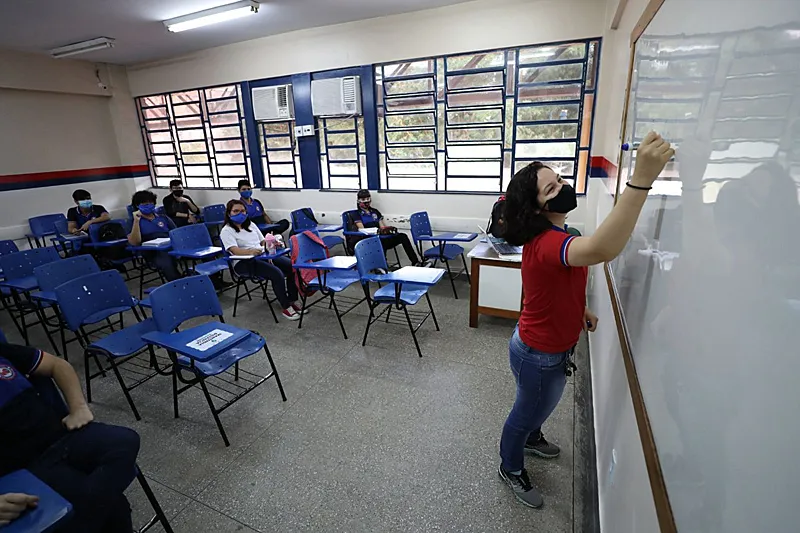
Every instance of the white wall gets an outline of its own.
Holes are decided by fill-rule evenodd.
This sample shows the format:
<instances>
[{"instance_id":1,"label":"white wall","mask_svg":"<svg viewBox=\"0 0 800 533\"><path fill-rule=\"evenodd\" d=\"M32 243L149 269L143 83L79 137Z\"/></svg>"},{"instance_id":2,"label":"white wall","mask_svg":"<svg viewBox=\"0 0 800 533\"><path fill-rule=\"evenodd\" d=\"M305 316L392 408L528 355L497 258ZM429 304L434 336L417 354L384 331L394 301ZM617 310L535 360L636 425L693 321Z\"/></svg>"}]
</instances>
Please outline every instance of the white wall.
<instances>
[{"instance_id":1,"label":"white wall","mask_svg":"<svg viewBox=\"0 0 800 533\"><path fill-rule=\"evenodd\" d=\"M600 318L598 330L589 337L592 366L592 378L601 530L610 533L631 533L654 532L659 530L639 433L636 422L607 283L602 266L592 268L589 289L589 303ZM619 0L608 0L598 90L600 103L597 108L592 155L604 156L616 165L619 152L621 120L628 74L630 34L647 4L648 0L629 0L618 30L610 30L610 24ZM591 234L613 208L615 180L593 178L590 185L584 215L586 232Z\"/></svg>"},{"instance_id":2,"label":"white wall","mask_svg":"<svg viewBox=\"0 0 800 533\"><path fill-rule=\"evenodd\" d=\"M0 176L139 165L146 163L133 100L128 89L125 70L76 61L53 60L42 56L0 51ZM63 212L73 205L71 194L75 188L84 188L92 192L94 201L103 205L114 214L123 214L133 191L151 185L147 178L121 179L6 191L0 200L0 239L18 239L28 231L27 218L41 214ZM99 88L95 72L98 67L101 79L110 87L106 89Z\"/></svg>"}]
</instances>

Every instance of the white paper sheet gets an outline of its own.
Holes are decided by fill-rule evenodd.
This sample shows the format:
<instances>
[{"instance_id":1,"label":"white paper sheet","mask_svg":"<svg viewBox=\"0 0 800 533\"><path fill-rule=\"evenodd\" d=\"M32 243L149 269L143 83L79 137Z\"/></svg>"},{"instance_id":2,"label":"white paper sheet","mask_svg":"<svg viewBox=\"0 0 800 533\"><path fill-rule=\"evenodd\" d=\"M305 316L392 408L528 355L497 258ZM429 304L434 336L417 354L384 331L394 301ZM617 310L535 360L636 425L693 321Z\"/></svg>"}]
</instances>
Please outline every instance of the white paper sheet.
<instances>
[{"instance_id":1,"label":"white paper sheet","mask_svg":"<svg viewBox=\"0 0 800 533\"><path fill-rule=\"evenodd\" d=\"M197 338L186 345L188 347L203 352L231 337L234 334L219 329L215 329Z\"/></svg>"}]
</instances>

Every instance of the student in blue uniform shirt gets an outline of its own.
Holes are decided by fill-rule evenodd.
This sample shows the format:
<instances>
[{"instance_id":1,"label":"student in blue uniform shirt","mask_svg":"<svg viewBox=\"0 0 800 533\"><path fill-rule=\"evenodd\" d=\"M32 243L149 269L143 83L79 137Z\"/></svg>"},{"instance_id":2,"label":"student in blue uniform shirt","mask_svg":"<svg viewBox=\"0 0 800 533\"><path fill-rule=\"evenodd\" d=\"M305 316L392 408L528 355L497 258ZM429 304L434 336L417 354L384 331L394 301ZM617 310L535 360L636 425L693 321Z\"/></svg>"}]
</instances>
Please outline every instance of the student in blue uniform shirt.
<instances>
[{"instance_id":1,"label":"student in blue uniform shirt","mask_svg":"<svg viewBox=\"0 0 800 533\"><path fill-rule=\"evenodd\" d=\"M357 202L358 214L354 222L357 230L368 228L377 228L382 229L391 227L384 224L383 216L379 210L371 207L371 195L369 190L363 189L357 193ZM412 265L417 266L430 266L430 261L421 262L407 234L399 232L382 236L380 240L385 252L398 246L402 246ZM347 245L354 247L357 242L363 238L356 237Z\"/></svg>"},{"instance_id":2,"label":"student in blue uniform shirt","mask_svg":"<svg viewBox=\"0 0 800 533\"><path fill-rule=\"evenodd\" d=\"M72 504L74 513L69 522L57 530L61 533L104 533L133 531L130 507L124 493L135 477L135 465L140 443L138 434L130 429L95 422L84 398L78 377L69 363L35 348L8 344L0 340L0 477L20 469L27 469ZM33 494L0 494L0 531L28 509L36 507L39 499ZM59 396L50 379L63 395L63 400Z\"/></svg>"},{"instance_id":3,"label":"student in blue uniform shirt","mask_svg":"<svg viewBox=\"0 0 800 533\"><path fill-rule=\"evenodd\" d=\"M110 217L106 209L101 205L95 205L92 201L91 195L88 191L81 189L73 191L72 198L76 205L67 211L68 231L74 235L82 231L88 233L91 225L108 221Z\"/></svg>"},{"instance_id":4,"label":"student in blue uniform shirt","mask_svg":"<svg viewBox=\"0 0 800 533\"><path fill-rule=\"evenodd\" d=\"M290 222L284 219L277 222L272 222L270 218L267 214L262 203L258 200L252 198L252 188L251 183L247 180L240 180L238 183L238 189L241 199L247 210L248 219L258 225L265 224L277 224L279 227L272 231L273 234L283 234L290 228Z\"/></svg>"},{"instance_id":5,"label":"student in blue uniform shirt","mask_svg":"<svg viewBox=\"0 0 800 533\"><path fill-rule=\"evenodd\" d=\"M143 190L137 192L133 195L131 203L134 209L132 229L128 237L129 243L134 246L139 246L144 242L159 238L169 238L169 231L177 228L171 218L163 215L159 216L155 213L157 197L152 191ZM155 265L168 282L181 278L175 259L166 252L160 251L144 252L145 259Z\"/></svg>"}]
</instances>

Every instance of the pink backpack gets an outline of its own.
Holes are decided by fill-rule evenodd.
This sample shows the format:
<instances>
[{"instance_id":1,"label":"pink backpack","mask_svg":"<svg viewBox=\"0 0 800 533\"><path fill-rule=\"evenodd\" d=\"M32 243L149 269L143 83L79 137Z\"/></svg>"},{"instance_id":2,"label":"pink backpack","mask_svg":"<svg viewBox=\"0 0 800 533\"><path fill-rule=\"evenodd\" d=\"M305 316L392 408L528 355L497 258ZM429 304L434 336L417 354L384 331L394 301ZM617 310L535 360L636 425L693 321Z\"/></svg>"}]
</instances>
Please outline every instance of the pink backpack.
<instances>
[{"instance_id":1,"label":"pink backpack","mask_svg":"<svg viewBox=\"0 0 800 533\"><path fill-rule=\"evenodd\" d=\"M291 236L291 254L292 264L297 264L299 253L299 244L297 234ZM326 249L325 250L326 257L330 257L329 251L323 240L316 234L311 231L307 230L301 233ZM306 285L317 278L317 271L309 269L303 269L298 271ZM299 293L305 297L313 295L316 291L308 291L304 285L300 283L298 277L295 277L295 283L297 284Z\"/></svg>"}]
</instances>

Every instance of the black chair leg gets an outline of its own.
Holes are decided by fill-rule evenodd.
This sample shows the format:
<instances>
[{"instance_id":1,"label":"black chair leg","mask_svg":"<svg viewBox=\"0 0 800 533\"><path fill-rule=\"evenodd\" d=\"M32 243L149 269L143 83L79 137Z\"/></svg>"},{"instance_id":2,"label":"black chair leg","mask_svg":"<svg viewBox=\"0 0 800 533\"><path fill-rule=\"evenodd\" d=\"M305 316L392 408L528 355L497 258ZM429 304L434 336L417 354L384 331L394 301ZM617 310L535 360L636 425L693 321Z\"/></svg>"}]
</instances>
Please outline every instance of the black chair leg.
<instances>
[{"instance_id":1,"label":"black chair leg","mask_svg":"<svg viewBox=\"0 0 800 533\"><path fill-rule=\"evenodd\" d=\"M362 346L365 346L370 328L371 326L374 314L374 308L371 302L367 302L370 309L370 313L369 315L367 324L362 342Z\"/></svg>"},{"instance_id":2,"label":"black chair leg","mask_svg":"<svg viewBox=\"0 0 800 533\"><path fill-rule=\"evenodd\" d=\"M226 447L230 447L230 443L218 413L205 383L205 379L200 379L199 383L208 403L209 407L211 411L216 424L221 435L224 443Z\"/></svg>"},{"instance_id":3,"label":"black chair leg","mask_svg":"<svg viewBox=\"0 0 800 533\"><path fill-rule=\"evenodd\" d=\"M90 359L89 354L86 350L84 353L84 364L85 376L86 388L87 402L92 403L91 377L90 364Z\"/></svg>"},{"instance_id":4,"label":"black chair leg","mask_svg":"<svg viewBox=\"0 0 800 533\"><path fill-rule=\"evenodd\" d=\"M133 413L136 420L140 422L141 417L135 405L128 389L125 384L122 376L117 365L113 359L109 358L109 363L118 381L128 403Z\"/></svg>"},{"instance_id":5,"label":"black chair leg","mask_svg":"<svg viewBox=\"0 0 800 533\"><path fill-rule=\"evenodd\" d=\"M409 327L413 338L416 349L420 358L422 357L422 354L412 322L406 306L403 306L403 310L405 314L407 321Z\"/></svg>"},{"instance_id":6,"label":"black chair leg","mask_svg":"<svg viewBox=\"0 0 800 533\"><path fill-rule=\"evenodd\" d=\"M173 404L174 418L179 418L178 386L178 372L180 371L178 367L175 359L173 358L172 380Z\"/></svg>"},{"instance_id":7,"label":"black chair leg","mask_svg":"<svg viewBox=\"0 0 800 533\"><path fill-rule=\"evenodd\" d=\"M342 319L334 298L334 293L331 293L330 299L332 307L333 307L345 340L349 339L348 338Z\"/></svg>"},{"instance_id":8,"label":"black chair leg","mask_svg":"<svg viewBox=\"0 0 800 533\"><path fill-rule=\"evenodd\" d=\"M437 319L428 293L426 293L426 297L433 320L437 331L441 331L439 327L438 321Z\"/></svg>"},{"instance_id":9,"label":"black chair leg","mask_svg":"<svg viewBox=\"0 0 800 533\"><path fill-rule=\"evenodd\" d=\"M272 371L274 375L282 397L282 399L285 403L287 401L287 397L284 390L282 383L280 379L279 374L267 345L265 343L264 349L271 367Z\"/></svg>"},{"instance_id":10,"label":"black chair leg","mask_svg":"<svg viewBox=\"0 0 800 533\"><path fill-rule=\"evenodd\" d=\"M301 314L300 319L298 322L298 329L302 329L305 313L306 315L306 305L308 296L302 291L300 295L301 301Z\"/></svg>"},{"instance_id":11,"label":"black chair leg","mask_svg":"<svg viewBox=\"0 0 800 533\"><path fill-rule=\"evenodd\" d=\"M155 516L149 520L146 525L139 529L137 533L144 533L153 527L156 523L160 523L165 532L166 533L174 533L174 531L169 523L165 514L149 484L141 471L137 465L137 479L151 506L155 512Z\"/></svg>"},{"instance_id":12,"label":"black chair leg","mask_svg":"<svg viewBox=\"0 0 800 533\"><path fill-rule=\"evenodd\" d=\"M239 281L236 286L234 304L233 315L231 316L236 317L238 305L239 296L241 285L241 281Z\"/></svg>"},{"instance_id":13,"label":"black chair leg","mask_svg":"<svg viewBox=\"0 0 800 533\"><path fill-rule=\"evenodd\" d=\"M448 274L454 295L455 299L458 299L458 296L455 284L455 281L451 270L450 263L447 259L443 259L444 263L445 263Z\"/></svg>"}]
</instances>

